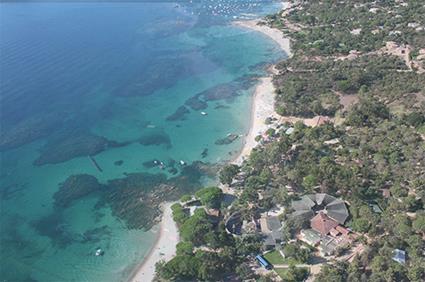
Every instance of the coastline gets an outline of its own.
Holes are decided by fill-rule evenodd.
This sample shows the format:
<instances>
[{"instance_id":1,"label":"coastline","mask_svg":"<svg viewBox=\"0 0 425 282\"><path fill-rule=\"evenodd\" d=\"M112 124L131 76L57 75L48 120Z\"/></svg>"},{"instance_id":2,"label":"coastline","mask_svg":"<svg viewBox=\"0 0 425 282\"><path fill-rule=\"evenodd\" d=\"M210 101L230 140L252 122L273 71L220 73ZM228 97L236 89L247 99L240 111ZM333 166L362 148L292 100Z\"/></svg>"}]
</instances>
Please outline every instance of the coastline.
<instances>
[{"instance_id":1,"label":"coastline","mask_svg":"<svg viewBox=\"0 0 425 282\"><path fill-rule=\"evenodd\" d=\"M271 126L265 124L266 117L273 117L279 119L280 117L275 111L274 106L275 88L272 80L273 76L277 72L273 64L268 70L268 76L262 77L257 85L252 99L250 125L248 134L244 138L243 145L240 151L231 162L240 165L243 161L257 145L255 137L264 133ZM128 281L135 282L141 282L152 281L155 276L155 264L161 260L168 261L173 258L176 252L176 246L179 241L179 235L177 226L172 217L171 207L172 203L165 203L163 207L163 213L159 228L158 236L153 246L140 265L136 268ZM284 37L280 30L271 28L265 25L258 25L260 19L232 22L236 25L250 30L260 32L275 41L288 57L292 56L289 39Z\"/></svg>"},{"instance_id":2,"label":"coastline","mask_svg":"<svg viewBox=\"0 0 425 282\"><path fill-rule=\"evenodd\" d=\"M171 205L174 203L164 203L162 208L163 212L162 218L159 224L159 229L157 237L154 244L139 266L135 269L128 280L132 282L142 282L153 281L155 274L155 264L162 260L167 261L173 258L176 252L176 246L179 241L179 235L177 226L172 217Z\"/></svg>"},{"instance_id":3,"label":"coastline","mask_svg":"<svg viewBox=\"0 0 425 282\"><path fill-rule=\"evenodd\" d=\"M255 20L237 21L236 21L232 23L236 25L250 30L259 32L268 37L277 43L282 50L287 54L288 58L292 56L292 54L290 46L290 39L283 36L283 35L282 31L278 30L279 29L272 28L264 24L259 25L259 23L263 21L260 19L253 19Z\"/></svg>"},{"instance_id":4,"label":"coastline","mask_svg":"<svg viewBox=\"0 0 425 282\"><path fill-rule=\"evenodd\" d=\"M242 148L235 158L231 162L240 166L245 159L257 145L255 137L263 134L272 126L264 124L267 117L272 117L278 119L282 117L276 113L274 106L275 88L272 80L273 76L277 72L273 64L268 70L269 75L261 78L255 89L251 107L251 118L249 131L247 135L245 136ZM234 22L235 25L254 31L260 32L276 42L282 50L287 54L288 58L292 56L289 38L285 38L280 30L269 27L265 25L257 25L261 20L256 18L255 20L239 21Z\"/></svg>"}]
</instances>

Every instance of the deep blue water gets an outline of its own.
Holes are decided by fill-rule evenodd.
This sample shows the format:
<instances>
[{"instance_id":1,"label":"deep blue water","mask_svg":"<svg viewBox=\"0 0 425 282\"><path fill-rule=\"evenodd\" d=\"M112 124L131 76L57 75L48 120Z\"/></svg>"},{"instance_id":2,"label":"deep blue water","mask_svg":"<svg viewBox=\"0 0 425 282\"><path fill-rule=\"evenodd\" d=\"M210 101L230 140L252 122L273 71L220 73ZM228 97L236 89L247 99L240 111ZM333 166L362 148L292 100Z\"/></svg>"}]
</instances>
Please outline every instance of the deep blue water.
<instances>
[{"instance_id":1,"label":"deep blue water","mask_svg":"<svg viewBox=\"0 0 425 282\"><path fill-rule=\"evenodd\" d=\"M0 207L0 277L5 281L120 281L125 279L150 248L155 237L155 229L141 228L149 212L138 214L140 226L131 229L127 217L117 214L114 204L121 203L120 195L132 196L134 186L149 180L142 175L134 183L129 174L143 172L155 175L162 173L169 178L182 176L195 177L193 172L188 172L171 162L183 160L190 165L195 161L212 164L229 160L241 146L241 138L229 145L217 145L215 141L226 137L228 133L245 134L248 129L250 96L257 77L264 74L264 64L271 63L283 57L276 44L263 36L231 25L231 20L237 17L248 17L276 10L280 5L271 2L233 1L198 1L193 4L187 2L99 3L0 3L0 118L1 122ZM95 177L103 186L103 190L82 196L63 208L55 204L55 194L68 177L77 174L87 174ZM157 166L149 166L154 159L166 163L166 169L162 170ZM96 247L106 250L103 257L93 256ZM87 155L92 155L101 169L97 169ZM105 189L118 189L118 194L105 193ZM203 175L199 182L214 182ZM184 114L177 110L185 106ZM120 188L129 187L120 194ZM123 180L110 184L113 179ZM200 115L203 110L209 115Z\"/></svg>"}]
</instances>

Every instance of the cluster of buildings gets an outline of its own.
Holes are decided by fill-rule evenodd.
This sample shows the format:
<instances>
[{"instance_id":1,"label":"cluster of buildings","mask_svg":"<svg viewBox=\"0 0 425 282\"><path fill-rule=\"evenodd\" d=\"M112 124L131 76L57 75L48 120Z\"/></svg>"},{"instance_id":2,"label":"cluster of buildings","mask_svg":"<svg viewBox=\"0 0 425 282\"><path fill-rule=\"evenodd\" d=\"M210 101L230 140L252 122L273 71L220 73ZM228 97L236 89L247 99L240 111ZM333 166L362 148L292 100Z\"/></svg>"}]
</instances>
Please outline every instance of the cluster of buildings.
<instances>
[{"instance_id":1,"label":"cluster of buildings","mask_svg":"<svg viewBox=\"0 0 425 282\"><path fill-rule=\"evenodd\" d=\"M235 236L240 236L246 234L260 234L263 239L263 246L265 250L273 249L277 247L283 243L283 232L282 230L283 226L281 221L277 215L268 215L264 214L261 218L257 219L254 218L250 221L242 220L241 215L238 211L229 216L225 222L225 226L227 231Z\"/></svg>"},{"instance_id":2,"label":"cluster of buildings","mask_svg":"<svg viewBox=\"0 0 425 282\"><path fill-rule=\"evenodd\" d=\"M294 211L291 215L295 220L305 222L307 227L301 230L297 238L302 241L316 248L322 256L329 256L334 255L337 249L347 246L352 243L355 235L347 228L343 225L348 220L349 214L345 202L330 195L322 193L303 195L299 200L292 201L292 207ZM228 232L236 236L247 234L262 234L264 250L268 250L277 248L284 242L283 233L283 224L277 213L269 212L264 214L258 219L252 219L251 221L243 220L240 213L236 212L228 217L225 223L226 228Z\"/></svg>"},{"instance_id":3,"label":"cluster of buildings","mask_svg":"<svg viewBox=\"0 0 425 282\"><path fill-rule=\"evenodd\" d=\"M349 215L345 202L327 194L320 193L303 196L298 200L292 202L292 207L295 211L291 214L296 220L309 221L309 228L301 230L298 239L305 242L310 245L317 248L322 256L328 256L333 255L338 248L349 245L353 240L353 236L349 229L345 228L344 224Z\"/></svg>"}]
</instances>

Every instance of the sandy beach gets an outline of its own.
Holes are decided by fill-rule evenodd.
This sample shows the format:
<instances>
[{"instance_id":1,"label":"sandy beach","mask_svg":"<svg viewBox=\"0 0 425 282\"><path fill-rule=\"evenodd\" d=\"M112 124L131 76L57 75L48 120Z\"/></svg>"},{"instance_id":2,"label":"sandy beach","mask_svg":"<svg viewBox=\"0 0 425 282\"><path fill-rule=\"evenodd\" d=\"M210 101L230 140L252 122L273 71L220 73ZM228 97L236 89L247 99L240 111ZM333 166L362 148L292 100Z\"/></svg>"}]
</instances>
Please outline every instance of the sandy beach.
<instances>
[{"instance_id":1,"label":"sandy beach","mask_svg":"<svg viewBox=\"0 0 425 282\"><path fill-rule=\"evenodd\" d=\"M251 122L250 129L244 141L244 145L238 156L234 159L234 163L239 164L246 158L257 144L255 137L264 133L270 126L265 124L266 117L270 117L281 118L274 110L274 104L275 88L272 81L272 77L276 70L273 65L269 70L269 76L262 77L256 87L253 98L251 110ZM178 229L172 217L171 202L164 204L164 211L159 228L158 237L154 245L142 263L134 272L130 280L132 282L145 282L153 280L155 273L155 265L158 261L163 260L168 261L175 255L176 249L176 245L179 241ZM274 40L289 57L292 56L289 39L284 38L281 31L262 25L256 25L261 20L252 20L248 21L238 21L233 24L255 31L260 32Z\"/></svg>"},{"instance_id":2,"label":"sandy beach","mask_svg":"<svg viewBox=\"0 0 425 282\"><path fill-rule=\"evenodd\" d=\"M135 270L129 281L134 282L145 282L152 281L155 275L155 264L162 260L168 261L175 255L176 251L176 245L179 241L179 235L177 227L172 217L171 205L174 203L163 203L163 213L161 222L159 224L159 229L157 238L152 248L144 259L142 264Z\"/></svg>"},{"instance_id":3,"label":"sandy beach","mask_svg":"<svg viewBox=\"0 0 425 282\"><path fill-rule=\"evenodd\" d=\"M254 31L260 32L275 41L280 47L287 55L289 57L293 56L292 55L290 45L290 39L284 37L282 32L280 30L272 28L266 25L257 25L262 21L259 19L253 19L255 20L239 21L235 21L234 24Z\"/></svg>"},{"instance_id":4,"label":"sandy beach","mask_svg":"<svg viewBox=\"0 0 425 282\"><path fill-rule=\"evenodd\" d=\"M243 147L240 152L234 160L233 163L240 165L243 161L257 144L255 140L255 136L264 134L270 126L265 124L266 117L273 117L278 119L282 118L275 112L274 106L275 88L273 84L272 77L276 72L274 66L269 69L269 76L261 78L259 83L256 87L253 98L251 110L251 122L250 129L245 138ZM290 41L288 38L284 38L282 32L264 25L257 25L260 20L251 20L249 21L238 21L233 23L237 25L254 31L260 32L267 36L276 42L289 58L292 56L290 45Z\"/></svg>"}]
</instances>

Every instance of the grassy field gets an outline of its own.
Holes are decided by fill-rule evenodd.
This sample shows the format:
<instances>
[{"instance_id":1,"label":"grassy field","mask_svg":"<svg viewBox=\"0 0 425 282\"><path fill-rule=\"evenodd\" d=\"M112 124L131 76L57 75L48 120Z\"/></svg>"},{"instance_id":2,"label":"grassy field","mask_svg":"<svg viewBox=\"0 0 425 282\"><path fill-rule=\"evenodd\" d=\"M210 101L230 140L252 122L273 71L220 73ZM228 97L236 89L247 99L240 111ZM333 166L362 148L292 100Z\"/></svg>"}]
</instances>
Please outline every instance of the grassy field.
<instances>
[{"instance_id":1,"label":"grassy field","mask_svg":"<svg viewBox=\"0 0 425 282\"><path fill-rule=\"evenodd\" d=\"M264 257L267 260L272 264L284 264L285 262L283 258L279 252L280 251L274 250L270 252L265 254Z\"/></svg>"},{"instance_id":2,"label":"grassy field","mask_svg":"<svg viewBox=\"0 0 425 282\"><path fill-rule=\"evenodd\" d=\"M300 264L302 263L293 258L285 258L276 250L271 251L271 252L264 254L264 256L270 263L274 265L276 264L280 265L278 264Z\"/></svg>"}]
</instances>

